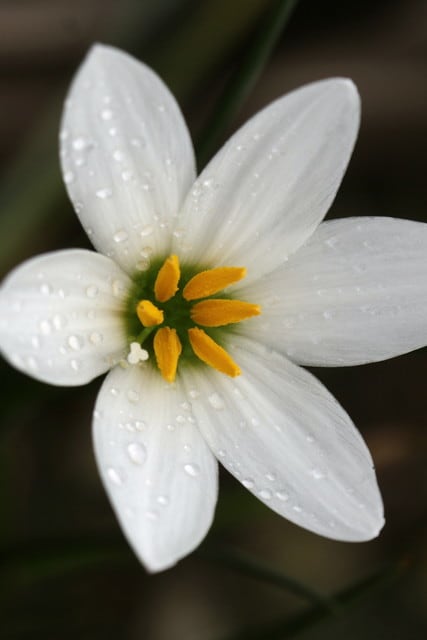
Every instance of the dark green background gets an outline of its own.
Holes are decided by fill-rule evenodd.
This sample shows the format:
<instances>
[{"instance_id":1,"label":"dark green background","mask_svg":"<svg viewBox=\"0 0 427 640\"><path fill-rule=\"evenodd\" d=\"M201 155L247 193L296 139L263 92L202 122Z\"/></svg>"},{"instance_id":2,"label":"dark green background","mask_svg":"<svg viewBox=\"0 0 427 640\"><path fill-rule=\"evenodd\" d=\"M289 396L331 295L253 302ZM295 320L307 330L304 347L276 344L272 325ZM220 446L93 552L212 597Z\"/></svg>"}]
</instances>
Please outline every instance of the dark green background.
<instances>
[{"instance_id":1,"label":"dark green background","mask_svg":"<svg viewBox=\"0 0 427 640\"><path fill-rule=\"evenodd\" d=\"M58 389L29 380L2 363L0 374L1 403L0 440L0 637L17 639L214 640L301 638L305 640L424 640L427 632L427 499L427 352L423 350L384 363L347 369L327 369L315 371L355 420L372 451L385 504L387 524L379 539L367 544L347 544L329 541L298 528L269 511L226 473L222 474L220 498L214 526L202 547L172 570L155 576L147 575L129 549L114 518L96 471L91 442L90 417L100 380L82 388ZM69 81L89 45L96 40L116 44L141 57L160 73L178 97L195 139L201 143L229 78L238 70L274 2L263 0L161 0L153 1L76 0L2 1L0 7L0 266L2 273L35 253L88 244L68 202L59 175L56 140L63 96ZM324 2L301 0L251 95L233 121L231 130L272 99L303 83L328 76L350 76L358 85L362 98L362 129L350 167L329 216L386 215L427 221L427 4L424 0ZM316 594L336 596L339 606L334 614ZM261 571L258 565L275 569L279 577Z\"/></svg>"}]
</instances>

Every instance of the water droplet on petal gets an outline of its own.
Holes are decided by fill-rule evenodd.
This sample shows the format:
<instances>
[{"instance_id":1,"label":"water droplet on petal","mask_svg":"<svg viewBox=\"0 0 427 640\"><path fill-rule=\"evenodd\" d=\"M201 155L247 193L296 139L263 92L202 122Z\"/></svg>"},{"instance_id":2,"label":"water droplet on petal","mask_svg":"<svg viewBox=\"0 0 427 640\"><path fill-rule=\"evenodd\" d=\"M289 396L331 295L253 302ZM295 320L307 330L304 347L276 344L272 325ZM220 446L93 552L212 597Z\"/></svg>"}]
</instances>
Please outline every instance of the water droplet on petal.
<instances>
[{"instance_id":1,"label":"water droplet on petal","mask_svg":"<svg viewBox=\"0 0 427 640\"><path fill-rule=\"evenodd\" d=\"M116 243L119 243L124 241L128 239L128 234L124 229L120 229L114 233L113 238Z\"/></svg>"},{"instance_id":2,"label":"water droplet on petal","mask_svg":"<svg viewBox=\"0 0 427 640\"><path fill-rule=\"evenodd\" d=\"M254 486L254 482L252 479L248 478L242 480L242 484L245 488L250 489L252 489Z\"/></svg>"},{"instance_id":3,"label":"water droplet on petal","mask_svg":"<svg viewBox=\"0 0 427 640\"><path fill-rule=\"evenodd\" d=\"M110 109L103 109L101 112L101 117L104 121L108 121L112 119L113 117L113 111Z\"/></svg>"},{"instance_id":4,"label":"water droplet on petal","mask_svg":"<svg viewBox=\"0 0 427 640\"><path fill-rule=\"evenodd\" d=\"M224 404L222 399L218 393L212 393L208 398L209 402L213 408L217 410L221 410L224 409Z\"/></svg>"},{"instance_id":5,"label":"water droplet on petal","mask_svg":"<svg viewBox=\"0 0 427 640\"><path fill-rule=\"evenodd\" d=\"M72 359L70 362L70 366L73 371L79 371L81 367L81 365L80 361L76 359Z\"/></svg>"},{"instance_id":6,"label":"water droplet on petal","mask_svg":"<svg viewBox=\"0 0 427 640\"><path fill-rule=\"evenodd\" d=\"M132 403L137 403L139 400L139 393L136 391L131 389L127 391L127 396L128 400Z\"/></svg>"},{"instance_id":7,"label":"water droplet on petal","mask_svg":"<svg viewBox=\"0 0 427 640\"><path fill-rule=\"evenodd\" d=\"M310 474L314 479L319 480L323 479L325 478L325 474L320 470L315 468L310 470Z\"/></svg>"},{"instance_id":8,"label":"water droplet on petal","mask_svg":"<svg viewBox=\"0 0 427 640\"><path fill-rule=\"evenodd\" d=\"M279 500L283 501L287 501L289 500L289 496L286 492L282 491L277 491L276 490L275 495Z\"/></svg>"},{"instance_id":9,"label":"water droplet on petal","mask_svg":"<svg viewBox=\"0 0 427 640\"><path fill-rule=\"evenodd\" d=\"M153 233L153 229L152 225L147 225L140 231L140 235L141 237L145 237L150 235Z\"/></svg>"},{"instance_id":10,"label":"water droplet on petal","mask_svg":"<svg viewBox=\"0 0 427 640\"><path fill-rule=\"evenodd\" d=\"M147 454L145 446L139 443L130 443L127 447L128 456L132 462L138 465L142 465L145 462Z\"/></svg>"},{"instance_id":11,"label":"water droplet on petal","mask_svg":"<svg viewBox=\"0 0 427 640\"><path fill-rule=\"evenodd\" d=\"M74 173L71 171L66 171L63 176L64 183L66 184L70 184L74 181L75 177Z\"/></svg>"},{"instance_id":12,"label":"water droplet on petal","mask_svg":"<svg viewBox=\"0 0 427 640\"><path fill-rule=\"evenodd\" d=\"M43 320L45 321L41 321L39 325L40 330L43 335L48 335L51 331L51 325L49 321L47 320Z\"/></svg>"},{"instance_id":13,"label":"water droplet on petal","mask_svg":"<svg viewBox=\"0 0 427 640\"><path fill-rule=\"evenodd\" d=\"M101 199L107 199L111 197L112 195L112 190L108 188L103 188L96 191L96 196Z\"/></svg>"},{"instance_id":14,"label":"water droplet on petal","mask_svg":"<svg viewBox=\"0 0 427 640\"><path fill-rule=\"evenodd\" d=\"M68 344L71 349L75 351L79 351L82 347L83 345L83 341L80 337L75 335L71 335L68 339Z\"/></svg>"},{"instance_id":15,"label":"water droplet on petal","mask_svg":"<svg viewBox=\"0 0 427 640\"><path fill-rule=\"evenodd\" d=\"M118 486L122 486L123 484L123 479L122 477L116 469L110 466L107 470L107 475L109 479L114 485Z\"/></svg>"},{"instance_id":16,"label":"water droplet on petal","mask_svg":"<svg viewBox=\"0 0 427 640\"><path fill-rule=\"evenodd\" d=\"M49 284L45 283L40 286L40 293L43 295L50 295L53 291L52 287Z\"/></svg>"},{"instance_id":17,"label":"water droplet on petal","mask_svg":"<svg viewBox=\"0 0 427 640\"><path fill-rule=\"evenodd\" d=\"M124 293L125 289L125 286L122 281L121 281L117 279L113 281L112 286L112 290L114 295L116 296L120 296Z\"/></svg>"},{"instance_id":18,"label":"water droplet on petal","mask_svg":"<svg viewBox=\"0 0 427 640\"><path fill-rule=\"evenodd\" d=\"M200 472L200 470L198 466L194 464L189 463L184 465L184 470L189 476L194 477L198 476Z\"/></svg>"},{"instance_id":19,"label":"water droplet on petal","mask_svg":"<svg viewBox=\"0 0 427 640\"><path fill-rule=\"evenodd\" d=\"M260 497L261 498L265 500L270 500L272 497L272 492L268 489L263 489L259 491L258 494Z\"/></svg>"},{"instance_id":20,"label":"water droplet on petal","mask_svg":"<svg viewBox=\"0 0 427 640\"><path fill-rule=\"evenodd\" d=\"M98 295L99 291L98 287L94 285L89 285L86 289L86 294L88 298L94 298Z\"/></svg>"},{"instance_id":21,"label":"water droplet on petal","mask_svg":"<svg viewBox=\"0 0 427 640\"><path fill-rule=\"evenodd\" d=\"M157 501L160 505L165 506L169 504L169 499L167 496L163 495L159 495L157 498Z\"/></svg>"}]
</instances>

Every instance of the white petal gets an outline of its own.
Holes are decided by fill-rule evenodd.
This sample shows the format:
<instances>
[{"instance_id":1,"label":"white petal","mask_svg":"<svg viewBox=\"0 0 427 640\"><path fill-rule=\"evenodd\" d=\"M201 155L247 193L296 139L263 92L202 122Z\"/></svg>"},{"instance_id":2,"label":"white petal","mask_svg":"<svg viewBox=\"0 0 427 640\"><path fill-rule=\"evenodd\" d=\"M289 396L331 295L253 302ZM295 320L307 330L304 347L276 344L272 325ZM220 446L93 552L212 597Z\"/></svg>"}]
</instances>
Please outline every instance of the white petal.
<instances>
[{"instance_id":1,"label":"white petal","mask_svg":"<svg viewBox=\"0 0 427 640\"><path fill-rule=\"evenodd\" d=\"M239 330L285 353L295 361L304 364L324 366L354 365L381 360L414 350L427 344L427 224L391 218L356 218L324 222L304 247L284 266L252 286L239 290L239 294L262 305L263 313L258 322L241 323Z\"/></svg>"},{"instance_id":2,"label":"white petal","mask_svg":"<svg viewBox=\"0 0 427 640\"><path fill-rule=\"evenodd\" d=\"M186 251L189 260L202 260L208 264L226 264L247 266L249 278L268 272L279 265L309 237L326 213L337 191L351 154L358 128L360 105L356 88L350 80L332 79L308 85L278 100L255 116L233 136L202 173L186 200L179 218L175 248L182 256Z\"/></svg>"},{"instance_id":3,"label":"white petal","mask_svg":"<svg viewBox=\"0 0 427 640\"><path fill-rule=\"evenodd\" d=\"M254 342L236 336L231 354L242 369L242 375L232 381L222 374L201 367L194 369L189 381L200 394L192 403L199 426L212 450L228 470L262 501L276 512L304 528L334 539L353 541L369 539L376 536L383 524L382 505L369 451L348 416L330 394L311 374L272 351L268 351Z\"/></svg>"},{"instance_id":4,"label":"white petal","mask_svg":"<svg viewBox=\"0 0 427 640\"><path fill-rule=\"evenodd\" d=\"M5 356L15 367L37 379L56 385L80 385L89 381L107 370L125 354L126 339L122 317L124 298L130 283L128 276L108 258L90 251L82 250L68 250L41 255L26 262L14 270L4 281L0 290L0 346Z\"/></svg>"},{"instance_id":5,"label":"white petal","mask_svg":"<svg viewBox=\"0 0 427 640\"><path fill-rule=\"evenodd\" d=\"M152 253L164 252L170 241L172 220L177 213L183 199L194 179L195 171L193 151L187 128L175 99L157 75L147 67L130 56L113 48L98 45L92 48L73 81L63 115L61 134L61 159L66 186L77 213L95 247L116 261L128 272L144 267Z\"/></svg>"},{"instance_id":6,"label":"white petal","mask_svg":"<svg viewBox=\"0 0 427 640\"><path fill-rule=\"evenodd\" d=\"M179 382L172 385L163 381L157 369L147 363L140 367L132 366L125 370L118 367L108 375L98 396L93 427L95 451L99 468L105 487L124 532L135 552L149 571L158 571L170 567L196 547L205 536L211 524L217 498L217 463L198 430L189 405Z\"/></svg>"}]
</instances>

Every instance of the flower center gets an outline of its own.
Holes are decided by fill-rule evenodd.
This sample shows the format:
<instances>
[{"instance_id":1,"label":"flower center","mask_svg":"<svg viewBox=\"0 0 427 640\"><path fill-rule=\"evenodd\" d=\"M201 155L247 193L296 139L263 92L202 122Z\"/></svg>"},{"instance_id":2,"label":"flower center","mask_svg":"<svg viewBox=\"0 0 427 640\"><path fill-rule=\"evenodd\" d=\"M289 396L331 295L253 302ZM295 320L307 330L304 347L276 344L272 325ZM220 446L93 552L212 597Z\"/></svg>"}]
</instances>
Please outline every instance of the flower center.
<instances>
[{"instance_id":1,"label":"flower center","mask_svg":"<svg viewBox=\"0 0 427 640\"><path fill-rule=\"evenodd\" d=\"M222 328L260 314L260 306L251 303L232 299L228 296L217 296L224 288L241 280L247 274L243 267L222 267L195 272L193 268L182 273L177 255L171 255L162 264L137 279L128 301L128 323L131 351L128 361L133 364L146 358L138 355L154 352L156 363L164 379L172 383L175 379L180 358L195 357L217 370L234 377L240 374L240 369L227 352L220 344Z\"/></svg>"}]
</instances>

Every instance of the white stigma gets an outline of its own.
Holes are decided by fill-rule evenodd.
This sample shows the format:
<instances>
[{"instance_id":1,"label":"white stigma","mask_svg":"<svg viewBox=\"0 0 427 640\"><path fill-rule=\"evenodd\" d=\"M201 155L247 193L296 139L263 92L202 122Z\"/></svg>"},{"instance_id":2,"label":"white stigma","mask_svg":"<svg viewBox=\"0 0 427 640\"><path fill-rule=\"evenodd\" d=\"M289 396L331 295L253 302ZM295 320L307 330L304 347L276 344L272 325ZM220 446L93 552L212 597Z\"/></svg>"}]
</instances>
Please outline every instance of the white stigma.
<instances>
[{"instance_id":1,"label":"white stigma","mask_svg":"<svg viewBox=\"0 0 427 640\"><path fill-rule=\"evenodd\" d=\"M127 357L128 364L137 364L140 362L146 361L149 357L148 352L142 348L140 344L136 342L132 342L130 345L130 351Z\"/></svg>"}]
</instances>

